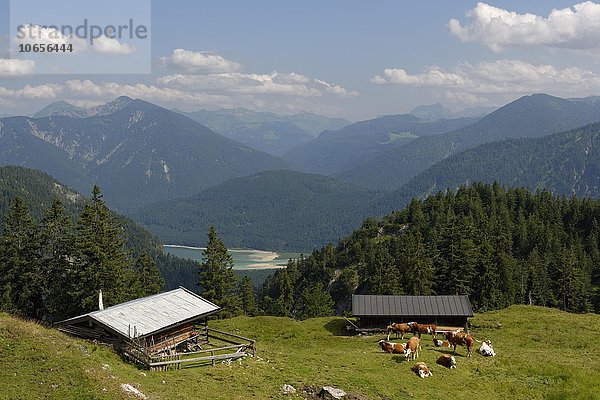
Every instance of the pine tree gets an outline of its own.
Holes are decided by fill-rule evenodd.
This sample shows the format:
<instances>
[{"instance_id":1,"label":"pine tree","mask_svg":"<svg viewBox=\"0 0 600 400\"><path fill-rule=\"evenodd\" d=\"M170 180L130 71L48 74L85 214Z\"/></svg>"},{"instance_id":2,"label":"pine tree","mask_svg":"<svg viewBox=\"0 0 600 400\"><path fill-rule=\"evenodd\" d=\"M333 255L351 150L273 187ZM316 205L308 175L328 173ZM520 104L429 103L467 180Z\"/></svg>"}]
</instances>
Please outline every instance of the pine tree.
<instances>
[{"instance_id":1,"label":"pine tree","mask_svg":"<svg viewBox=\"0 0 600 400\"><path fill-rule=\"evenodd\" d=\"M319 282L313 286L304 289L301 296L301 304L299 316L302 319L318 317L327 316L332 315L334 302L331 296L322 283Z\"/></svg>"},{"instance_id":2,"label":"pine tree","mask_svg":"<svg viewBox=\"0 0 600 400\"><path fill-rule=\"evenodd\" d=\"M63 204L59 199L55 199L52 205L46 212L42 222L40 235L43 253L42 270L45 283L43 292L48 315L47 319L51 322L61 320L73 315L72 308L73 299L69 297L76 278L73 267L74 251L74 244L73 227L70 219L66 214Z\"/></svg>"},{"instance_id":3,"label":"pine tree","mask_svg":"<svg viewBox=\"0 0 600 400\"><path fill-rule=\"evenodd\" d=\"M232 256L228 253L225 245L218 236L217 232L214 226L210 226L208 233L208 242L207 247L203 252L203 261L200 266L199 283L202 289L202 296L208 300L220 306L223 310L219 315L224 318L237 315L241 312L239 299L237 291L238 287L238 279L233 271L234 261Z\"/></svg>"},{"instance_id":4,"label":"pine tree","mask_svg":"<svg viewBox=\"0 0 600 400\"><path fill-rule=\"evenodd\" d=\"M146 253L142 253L136 258L131 279L134 282L131 288L130 297L135 298L143 297L158 293L159 293L165 284L164 280L160 274L154 259Z\"/></svg>"},{"instance_id":5,"label":"pine tree","mask_svg":"<svg viewBox=\"0 0 600 400\"><path fill-rule=\"evenodd\" d=\"M256 315L256 302L255 298L254 287L251 280L248 276L244 276L241 282L240 287L240 293L241 297L242 309L245 315L250 316Z\"/></svg>"},{"instance_id":6,"label":"pine tree","mask_svg":"<svg viewBox=\"0 0 600 400\"><path fill-rule=\"evenodd\" d=\"M418 233L409 237L404 241L405 247L401 259L405 278L405 290L408 295L431 295L434 275L433 262L427 255L423 244L421 235Z\"/></svg>"},{"instance_id":7,"label":"pine tree","mask_svg":"<svg viewBox=\"0 0 600 400\"><path fill-rule=\"evenodd\" d=\"M78 222L75 244L76 253L77 283L72 293L78 312L88 312L97 309L98 301L98 293L102 288L105 306L114 305L131 299L129 289L132 283L130 271L132 263L129 253L125 248L124 232L111 213L103 200L98 186L94 186L92 192L92 200L86 204Z\"/></svg>"},{"instance_id":8,"label":"pine tree","mask_svg":"<svg viewBox=\"0 0 600 400\"><path fill-rule=\"evenodd\" d=\"M41 253L39 243L39 233L36 225L30 214L27 206L21 197L16 197L5 220L0 245L0 305L3 310L18 313L28 317L41 319L46 312L43 304L42 291L43 283L40 269L41 263Z\"/></svg>"}]
</instances>

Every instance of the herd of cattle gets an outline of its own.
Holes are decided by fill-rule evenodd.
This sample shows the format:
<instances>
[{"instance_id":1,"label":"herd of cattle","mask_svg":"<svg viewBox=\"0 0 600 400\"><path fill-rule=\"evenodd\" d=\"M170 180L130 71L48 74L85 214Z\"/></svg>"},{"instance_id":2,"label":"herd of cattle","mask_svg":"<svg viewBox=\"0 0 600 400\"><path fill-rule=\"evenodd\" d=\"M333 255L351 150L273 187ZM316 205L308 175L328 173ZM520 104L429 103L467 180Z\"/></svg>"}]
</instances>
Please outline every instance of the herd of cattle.
<instances>
[{"instance_id":1,"label":"herd of cattle","mask_svg":"<svg viewBox=\"0 0 600 400\"><path fill-rule=\"evenodd\" d=\"M416 360L421 349L421 334L428 334L432 336L434 346L442 348L452 348L455 355L457 346L466 346L467 350L467 357L471 357L472 353L472 349L475 342L482 343L478 351L481 355L494 357L496 355L490 340L482 341L477 340L470 334L459 330L443 332L446 340L440 340L436 338L436 325L432 324L419 324L415 322L408 323L395 323L387 327L387 340L380 340L379 345L384 352L392 354L403 354L407 360ZM454 356L450 354L443 354L437 359L436 363L444 367L451 369L456 368L456 360ZM422 378L432 376L432 373L425 363L419 362L413 365L412 369L416 374ZM402 341L406 333L411 333L414 335L405 343L394 343L389 341L391 333L395 333Z\"/></svg>"}]
</instances>

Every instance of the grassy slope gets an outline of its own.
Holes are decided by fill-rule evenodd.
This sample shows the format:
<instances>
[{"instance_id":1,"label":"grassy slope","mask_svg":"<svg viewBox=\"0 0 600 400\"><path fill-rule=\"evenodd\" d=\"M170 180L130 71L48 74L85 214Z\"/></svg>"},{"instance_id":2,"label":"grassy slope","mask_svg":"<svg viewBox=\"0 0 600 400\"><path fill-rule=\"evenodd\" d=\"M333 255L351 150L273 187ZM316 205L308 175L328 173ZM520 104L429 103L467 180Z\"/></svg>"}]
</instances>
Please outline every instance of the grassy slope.
<instances>
[{"instance_id":1,"label":"grassy slope","mask_svg":"<svg viewBox=\"0 0 600 400\"><path fill-rule=\"evenodd\" d=\"M465 348L459 349L458 369L450 371L433 364L440 353L430 345L429 336L424 336L424 348L419 359L429 364L435 373L431 378L419 379L409 369L412 364L404 361L402 357L382 353L377 346L378 336L356 337L341 336L346 322L338 318L322 318L300 322L275 317L241 318L214 322L213 325L257 339L259 358L242 361L240 365L195 368L178 371L145 373L123 362L107 348L67 337L54 331L0 313L0 398L126 398L120 388L121 383L132 383L151 399L194 398L210 393L212 398L279 398L278 390L284 382L299 387L306 385L333 385L370 398L461 398L466 396L481 399L509 398L514 399L598 399L600 391L600 347L596 344L600 331L600 315L572 315L555 310L532 307L516 306L508 309L480 314L473 320L475 337L492 339L498 355L495 359L475 355L470 359L465 358Z\"/></svg>"}]
</instances>

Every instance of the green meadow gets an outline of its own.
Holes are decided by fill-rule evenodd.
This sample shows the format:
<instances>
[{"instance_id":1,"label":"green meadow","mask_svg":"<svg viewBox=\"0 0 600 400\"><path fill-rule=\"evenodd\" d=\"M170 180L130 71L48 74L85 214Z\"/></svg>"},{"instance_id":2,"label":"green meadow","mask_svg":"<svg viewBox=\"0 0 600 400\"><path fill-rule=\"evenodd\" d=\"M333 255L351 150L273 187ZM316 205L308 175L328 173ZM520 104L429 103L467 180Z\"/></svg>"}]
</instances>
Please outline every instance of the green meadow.
<instances>
[{"instance_id":1,"label":"green meadow","mask_svg":"<svg viewBox=\"0 0 600 400\"><path fill-rule=\"evenodd\" d=\"M433 371L433 376L425 379L418 378L410 369L412 362L405 361L403 355L384 354L376 344L383 336L351 336L346 333L346 321L340 318L319 318L302 321L273 317L241 317L211 322L212 326L257 340L257 357L227 364L162 372L145 371L127 363L105 346L72 338L54 330L4 314L0 314L0 399L124 399L137 397L123 391L121 384L130 384L150 399L248 399L307 398L299 389L296 395L284 396L279 392L282 384L290 384L298 389L328 385L342 388L354 398L367 399L460 399L600 399L600 316L592 314L579 315L538 307L514 306L503 310L475 314L472 332L478 340L491 339L498 356L494 358L484 358L478 354L466 359L466 348L458 348L457 370L448 370L434 363L443 350L433 347L430 336L423 334L423 348L418 360L427 363Z\"/></svg>"}]
</instances>

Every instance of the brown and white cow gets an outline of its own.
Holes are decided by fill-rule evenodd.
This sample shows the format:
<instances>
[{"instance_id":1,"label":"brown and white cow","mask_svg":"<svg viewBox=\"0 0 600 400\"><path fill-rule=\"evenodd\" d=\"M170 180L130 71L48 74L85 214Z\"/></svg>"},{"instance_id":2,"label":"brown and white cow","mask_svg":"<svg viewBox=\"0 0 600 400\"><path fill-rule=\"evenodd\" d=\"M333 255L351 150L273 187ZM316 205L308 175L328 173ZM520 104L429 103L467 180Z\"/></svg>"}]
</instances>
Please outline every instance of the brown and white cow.
<instances>
[{"instance_id":1,"label":"brown and white cow","mask_svg":"<svg viewBox=\"0 0 600 400\"><path fill-rule=\"evenodd\" d=\"M411 324L411 331L418 336L420 340L422 334L429 334L433 336L436 336L436 325L434 324L422 324L415 323Z\"/></svg>"},{"instance_id":2,"label":"brown and white cow","mask_svg":"<svg viewBox=\"0 0 600 400\"><path fill-rule=\"evenodd\" d=\"M434 337L433 340L433 342L435 347L439 347L452 348L452 346L447 340L445 341L440 340Z\"/></svg>"},{"instance_id":3,"label":"brown and white cow","mask_svg":"<svg viewBox=\"0 0 600 400\"><path fill-rule=\"evenodd\" d=\"M415 364L411 367L412 371L422 378L432 376L432 372L429 369L425 363L421 362Z\"/></svg>"},{"instance_id":4,"label":"brown and white cow","mask_svg":"<svg viewBox=\"0 0 600 400\"><path fill-rule=\"evenodd\" d=\"M437 359L436 363L450 369L456 368L456 361L455 357L449 354L443 354Z\"/></svg>"},{"instance_id":5,"label":"brown and white cow","mask_svg":"<svg viewBox=\"0 0 600 400\"><path fill-rule=\"evenodd\" d=\"M405 348L406 348L406 344L400 343L394 343L383 340L380 340L378 343L380 347L381 347L383 351L392 354L404 354Z\"/></svg>"},{"instance_id":6,"label":"brown and white cow","mask_svg":"<svg viewBox=\"0 0 600 400\"><path fill-rule=\"evenodd\" d=\"M412 358L414 362L418 356L419 351L420 347L420 339L415 336L413 336L408 342L406 345L406 348L404 352L405 357L408 359Z\"/></svg>"},{"instance_id":7,"label":"brown and white cow","mask_svg":"<svg viewBox=\"0 0 600 400\"><path fill-rule=\"evenodd\" d=\"M445 336L448 341L454 348L454 353L456 353L456 345L463 345L467 347L467 357L471 357L473 344L476 340L473 336L467 333L463 332L445 332Z\"/></svg>"},{"instance_id":8,"label":"brown and white cow","mask_svg":"<svg viewBox=\"0 0 600 400\"><path fill-rule=\"evenodd\" d=\"M404 334L410 332L411 332L411 328L409 324L405 323L394 323L392 324L387 326L387 340L389 341L391 332L396 334L396 338L400 335L401 335L400 339L403 339Z\"/></svg>"}]
</instances>

